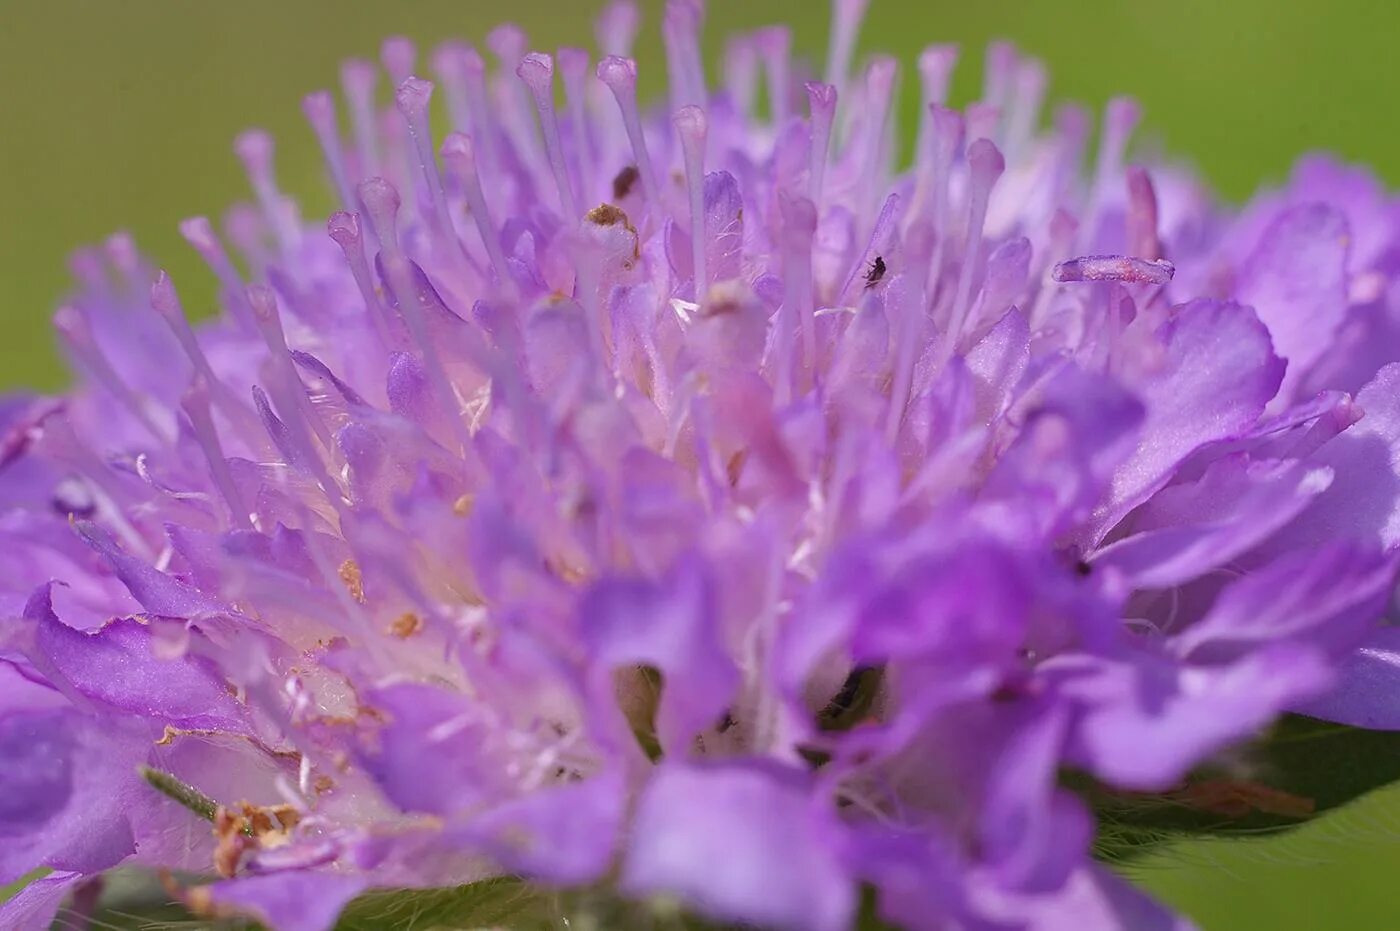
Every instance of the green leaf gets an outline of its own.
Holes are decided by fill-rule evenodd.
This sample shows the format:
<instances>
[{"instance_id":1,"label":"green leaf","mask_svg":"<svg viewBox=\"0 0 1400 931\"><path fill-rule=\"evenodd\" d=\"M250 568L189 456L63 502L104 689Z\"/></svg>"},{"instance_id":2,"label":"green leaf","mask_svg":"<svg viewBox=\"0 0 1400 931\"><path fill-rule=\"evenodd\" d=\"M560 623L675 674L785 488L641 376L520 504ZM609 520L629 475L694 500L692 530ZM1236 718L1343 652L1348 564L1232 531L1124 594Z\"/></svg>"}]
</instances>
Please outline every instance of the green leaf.
<instances>
[{"instance_id":1,"label":"green leaf","mask_svg":"<svg viewBox=\"0 0 1400 931\"><path fill-rule=\"evenodd\" d=\"M30 883L39 879L48 874L51 870L45 867L34 870L11 883L4 885L0 885L0 904L4 903L22 890Z\"/></svg>"},{"instance_id":2,"label":"green leaf","mask_svg":"<svg viewBox=\"0 0 1400 931\"><path fill-rule=\"evenodd\" d=\"M856 931L900 931L897 927L886 922L878 916L878 895L873 887L867 885L862 887L860 902L855 924Z\"/></svg>"},{"instance_id":3,"label":"green leaf","mask_svg":"<svg viewBox=\"0 0 1400 931\"><path fill-rule=\"evenodd\" d=\"M450 931L506 927L523 931L558 928L563 911L557 896L535 890L515 878L497 878L449 888L371 890L348 903L336 925L336 931ZM197 918L171 899L151 873L143 871L117 871L99 903L94 927L170 931L213 928L258 931L263 926L248 919L210 921Z\"/></svg>"},{"instance_id":4,"label":"green leaf","mask_svg":"<svg viewBox=\"0 0 1400 931\"><path fill-rule=\"evenodd\" d=\"M1400 733L1360 729L1297 715L1288 715L1232 762L1201 769L1174 791L1153 794L1120 792L1082 780L1067 780L1072 787L1078 788L1095 811L1100 827L1095 850L1103 860L1123 861L1159 845L1187 838L1268 835L1295 828L1400 778Z\"/></svg>"},{"instance_id":5,"label":"green leaf","mask_svg":"<svg viewBox=\"0 0 1400 931\"><path fill-rule=\"evenodd\" d=\"M391 890L375 890L360 896L347 905L336 926L337 931L378 931L385 928L407 931L428 931L432 929L466 929L500 927L527 929L556 927L561 913L554 896L543 894L515 878L498 878L450 888Z\"/></svg>"}]
</instances>

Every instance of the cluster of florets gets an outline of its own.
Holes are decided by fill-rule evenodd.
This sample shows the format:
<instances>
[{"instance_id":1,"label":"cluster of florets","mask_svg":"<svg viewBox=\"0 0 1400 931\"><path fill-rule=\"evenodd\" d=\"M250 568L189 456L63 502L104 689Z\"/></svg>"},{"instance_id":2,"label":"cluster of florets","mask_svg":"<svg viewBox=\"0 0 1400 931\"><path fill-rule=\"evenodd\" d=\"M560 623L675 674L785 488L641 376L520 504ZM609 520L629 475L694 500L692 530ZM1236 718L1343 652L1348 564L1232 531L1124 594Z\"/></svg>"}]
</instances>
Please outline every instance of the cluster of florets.
<instances>
[{"instance_id":1,"label":"cluster of florets","mask_svg":"<svg viewBox=\"0 0 1400 931\"><path fill-rule=\"evenodd\" d=\"M1114 101L1085 171L1089 119L1067 107L1040 131L1045 71L1004 44L992 47L982 99L958 113L944 104L955 48L931 46L917 62L923 103L912 170L894 170L896 61L850 67L863 0L839 0L825 80L812 80L781 27L733 39L716 90L702 67L696 0L671 0L664 14L670 103L653 114L637 104L633 6L617 2L600 21L601 61L576 48L541 55L510 25L489 34L496 70L468 45L447 43L431 57L453 131L435 136L413 45L395 38L382 49L394 105L382 110L373 65L346 64L347 138L329 93L304 100L342 210L308 227L276 183L266 134L237 140L257 201L230 214L223 240L202 217L182 228L220 282L217 319L188 324L173 284L120 236L74 263L82 284L55 321L81 379L67 396L5 402L0 645L0 884L43 864L55 870L4 908L8 928L41 921L84 879L123 862L224 875L188 898L203 910L247 909L280 928L319 930L368 886L439 886L510 873L553 888L603 887L636 901L668 896L710 919L818 931L849 927L865 887L881 919L912 928L1169 927L1175 921L1091 860L1092 814L1059 780L1068 769L1120 790L1170 790L1195 766L1293 708L1374 724L1377 708L1339 672L1388 604L1400 531L1400 315L1392 298L1396 213L1365 175L1319 160L1237 215L1219 211L1185 172L1124 162L1137 110Z\"/></svg>"}]
</instances>

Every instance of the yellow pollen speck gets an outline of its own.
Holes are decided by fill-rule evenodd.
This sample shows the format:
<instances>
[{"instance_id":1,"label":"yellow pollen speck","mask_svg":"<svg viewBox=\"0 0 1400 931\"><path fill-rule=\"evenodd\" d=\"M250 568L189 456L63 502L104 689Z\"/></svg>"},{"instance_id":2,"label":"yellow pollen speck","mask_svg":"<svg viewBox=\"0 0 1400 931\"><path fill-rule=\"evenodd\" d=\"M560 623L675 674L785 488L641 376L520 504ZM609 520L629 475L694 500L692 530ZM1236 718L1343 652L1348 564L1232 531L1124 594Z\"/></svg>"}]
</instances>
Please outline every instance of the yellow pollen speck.
<instances>
[{"instance_id":1,"label":"yellow pollen speck","mask_svg":"<svg viewBox=\"0 0 1400 931\"><path fill-rule=\"evenodd\" d=\"M413 636L421 631L423 627L423 623L420 617L412 612L405 612L389 624L388 631L390 635L400 639L406 639Z\"/></svg>"},{"instance_id":2,"label":"yellow pollen speck","mask_svg":"<svg viewBox=\"0 0 1400 931\"><path fill-rule=\"evenodd\" d=\"M364 604L365 600L362 575L360 568L353 558L347 558L341 565L338 572L339 577L346 587L350 595L357 603Z\"/></svg>"},{"instance_id":3,"label":"yellow pollen speck","mask_svg":"<svg viewBox=\"0 0 1400 931\"><path fill-rule=\"evenodd\" d=\"M470 494L463 494L453 503L452 508L454 514L459 517L466 517L471 513L474 502L474 497Z\"/></svg>"},{"instance_id":4,"label":"yellow pollen speck","mask_svg":"<svg viewBox=\"0 0 1400 931\"><path fill-rule=\"evenodd\" d=\"M577 585L587 580L589 574L584 570L564 562L551 563L550 567L561 580L572 585Z\"/></svg>"}]
</instances>

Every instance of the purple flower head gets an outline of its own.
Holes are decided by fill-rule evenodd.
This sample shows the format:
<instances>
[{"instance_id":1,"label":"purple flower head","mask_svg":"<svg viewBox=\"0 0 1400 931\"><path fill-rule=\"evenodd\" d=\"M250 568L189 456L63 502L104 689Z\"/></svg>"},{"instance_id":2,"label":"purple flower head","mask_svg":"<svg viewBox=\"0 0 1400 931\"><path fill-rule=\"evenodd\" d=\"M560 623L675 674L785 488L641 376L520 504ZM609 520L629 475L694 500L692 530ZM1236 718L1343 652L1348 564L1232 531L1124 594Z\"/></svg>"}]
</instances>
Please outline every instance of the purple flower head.
<instances>
[{"instance_id":1,"label":"purple flower head","mask_svg":"<svg viewBox=\"0 0 1400 931\"><path fill-rule=\"evenodd\" d=\"M1062 773L1123 793L1172 793L1199 766L1295 709L1366 727L1400 727L1388 606L1400 540L1400 346L1394 206L1365 174L1324 160L1306 161L1286 187L1230 213L1177 166L1127 162L1137 107L1112 101L1091 155L1087 115L1067 106L1041 131L1045 70L1007 44L993 46L981 99L960 112L945 106L956 49L932 45L917 61L922 101L913 166L896 167L892 105L902 70L892 58L854 59L864 0L840 0L821 82L778 27L733 39L717 82L698 51L703 4L671 0L663 17L669 95L656 110L638 101L634 5L614 2L599 21L600 60L575 47L537 53L515 26L420 57L405 39L385 42L382 65L347 63L342 108L324 91L303 102L341 209L308 225L276 180L271 138L249 131L235 143L255 195L222 225L195 217L181 228L219 283L216 318L188 323L174 283L119 236L74 262L82 283L55 318L79 382L65 398L15 398L2 406L0 627L0 883L43 865L57 870L0 910L11 926L40 926L69 887L120 862L223 875L187 898L205 913L248 912L279 928L321 931L364 888L456 885L502 875L644 903L664 898L715 921L794 929L850 928L865 892L880 919L908 928L1180 927L1180 922L1092 860L1095 815ZM449 124L429 118L440 93Z\"/></svg>"}]
</instances>

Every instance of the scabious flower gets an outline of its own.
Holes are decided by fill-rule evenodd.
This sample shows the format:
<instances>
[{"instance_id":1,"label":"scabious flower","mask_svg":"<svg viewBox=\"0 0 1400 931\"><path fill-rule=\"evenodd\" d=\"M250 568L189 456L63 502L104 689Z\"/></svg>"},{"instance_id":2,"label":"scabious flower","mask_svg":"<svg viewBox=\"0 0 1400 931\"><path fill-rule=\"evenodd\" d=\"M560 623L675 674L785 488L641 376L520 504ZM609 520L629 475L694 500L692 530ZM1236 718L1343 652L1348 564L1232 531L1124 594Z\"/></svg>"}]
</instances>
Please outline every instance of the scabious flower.
<instances>
[{"instance_id":1,"label":"scabious flower","mask_svg":"<svg viewBox=\"0 0 1400 931\"><path fill-rule=\"evenodd\" d=\"M3 404L0 666L0 882L52 868L0 911L5 928L44 927L63 896L118 863L223 876L184 895L202 913L252 912L280 930L321 931L363 889L450 886L500 874L642 902L669 899L714 922L821 931L852 927L864 893L878 919L906 928L1169 928L1183 924L1093 860L1094 817L1061 780L1071 770L1118 791L1163 791L1289 709L1378 728L1397 726L1384 614L1400 539L1400 363L1395 206L1365 173L1314 158L1282 189L1228 212L1178 167L1124 162L1138 110L1125 99L1109 104L1092 158L1086 114L1066 106L1040 131L1044 69L1003 43L992 47L981 98L961 113L944 106L956 48L932 45L917 61L922 105L912 169L895 171L897 62L884 56L851 68L864 0L836 0L830 57L817 81L778 26L731 40L717 88L701 64L697 0L666 6L668 103L652 113L637 103L633 5L614 3L599 21L600 61L573 47L542 55L511 25L486 37L499 67L457 42L432 54L430 84L406 39L383 46L393 105L381 110L378 69L358 60L343 68L348 136L327 92L303 102L342 209L308 226L274 179L271 139L251 131L235 143L257 200L230 213L222 240L203 217L181 227L219 282L217 318L189 324L172 280L148 266L125 235L74 259L81 286L55 317L79 383L62 398L12 397ZM430 127L430 100L440 87L452 132Z\"/></svg>"}]
</instances>

